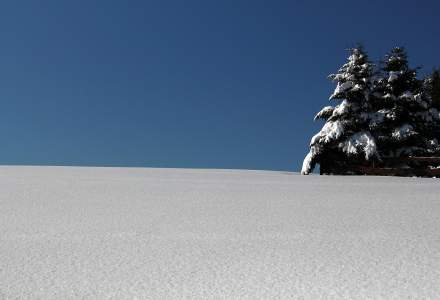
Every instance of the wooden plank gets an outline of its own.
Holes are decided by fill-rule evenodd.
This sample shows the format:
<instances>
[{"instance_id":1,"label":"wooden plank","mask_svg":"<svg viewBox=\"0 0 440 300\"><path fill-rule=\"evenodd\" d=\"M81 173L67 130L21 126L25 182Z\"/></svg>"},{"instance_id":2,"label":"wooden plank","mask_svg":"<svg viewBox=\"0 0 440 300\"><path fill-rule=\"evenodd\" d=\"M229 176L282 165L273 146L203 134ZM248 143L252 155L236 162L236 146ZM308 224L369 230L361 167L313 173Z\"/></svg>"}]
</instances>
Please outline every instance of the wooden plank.
<instances>
[{"instance_id":1,"label":"wooden plank","mask_svg":"<svg viewBox=\"0 0 440 300\"><path fill-rule=\"evenodd\" d=\"M392 176L421 176L427 177L440 176L440 168L431 169L429 168L380 168L374 167L360 166L356 168L360 172L366 175Z\"/></svg>"},{"instance_id":2,"label":"wooden plank","mask_svg":"<svg viewBox=\"0 0 440 300\"><path fill-rule=\"evenodd\" d=\"M386 159L385 161L387 165L392 167L380 167L368 165L357 164L353 162L348 162L343 165L327 163L322 165L325 167L321 169L321 174L329 174L342 175L359 174L385 176L407 176L436 177L440 177L440 169L429 167L431 166L435 167L440 166L440 157L422 157L410 156L408 157L394 158ZM406 167L399 166L403 164L408 166Z\"/></svg>"},{"instance_id":3,"label":"wooden plank","mask_svg":"<svg viewBox=\"0 0 440 300\"><path fill-rule=\"evenodd\" d=\"M439 176L440 178L440 169L436 168L438 169L428 169L427 171L427 175L429 175L430 177L437 176L435 177Z\"/></svg>"},{"instance_id":4,"label":"wooden plank","mask_svg":"<svg viewBox=\"0 0 440 300\"><path fill-rule=\"evenodd\" d=\"M414 171L413 169L395 168L385 168L371 167L361 166L357 168L359 172L367 175L371 175L390 176L408 176L413 175Z\"/></svg>"},{"instance_id":5,"label":"wooden plank","mask_svg":"<svg viewBox=\"0 0 440 300\"><path fill-rule=\"evenodd\" d=\"M409 157L402 157L401 159L404 161L424 162L435 163L440 163L440 157L415 157L411 156Z\"/></svg>"}]
</instances>

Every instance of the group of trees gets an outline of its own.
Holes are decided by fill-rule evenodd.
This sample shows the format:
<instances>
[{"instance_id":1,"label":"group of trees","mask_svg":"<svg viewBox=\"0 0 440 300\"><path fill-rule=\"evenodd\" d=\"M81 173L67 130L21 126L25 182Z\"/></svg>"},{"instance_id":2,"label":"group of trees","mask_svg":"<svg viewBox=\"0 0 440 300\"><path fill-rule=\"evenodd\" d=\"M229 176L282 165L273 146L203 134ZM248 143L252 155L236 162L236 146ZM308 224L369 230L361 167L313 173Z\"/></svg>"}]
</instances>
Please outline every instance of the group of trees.
<instances>
[{"instance_id":1,"label":"group of trees","mask_svg":"<svg viewBox=\"0 0 440 300\"><path fill-rule=\"evenodd\" d=\"M331 173L335 170L344 170L348 164L378 165L385 166L395 162L397 158L407 156L433 156L440 155L440 74L439 70L435 70L428 76L422 79L417 78L417 70L409 66L406 51L400 47L393 48L377 66L370 61L367 54L362 47L350 48L350 55L347 61L336 74L332 74L328 77L336 83L336 87L329 99L337 102L336 106L326 106L316 115L315 119L323 119L325 123L321 130L311 139L309 152L303 161L302 174L310 174L317 163L321 166L321 173Z\"/></svg>"}]
</instances>

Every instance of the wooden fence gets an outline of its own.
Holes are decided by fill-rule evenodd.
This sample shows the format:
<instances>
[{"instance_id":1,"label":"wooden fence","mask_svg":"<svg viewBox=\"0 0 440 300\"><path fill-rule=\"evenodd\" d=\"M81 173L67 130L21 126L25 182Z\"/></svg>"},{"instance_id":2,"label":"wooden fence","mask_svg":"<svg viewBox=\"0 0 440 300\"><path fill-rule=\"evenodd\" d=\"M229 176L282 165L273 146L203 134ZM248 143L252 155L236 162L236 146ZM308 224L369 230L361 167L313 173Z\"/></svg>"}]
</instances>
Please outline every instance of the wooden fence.
<instances>
[{"instance_id":1,"label":"wooden fence","mask_svg":"<svg viewBox=\"0 0 440 300\"><path fill-rule=\"evenodd\" d=\"M440 157L404 157L393 161L390 165L395 165L395 167L385 167L363 166L353 166L349 168L358 174L372 175L385 176L410 176L433 177L440 177Z\"/></svg>"}]
</instances>

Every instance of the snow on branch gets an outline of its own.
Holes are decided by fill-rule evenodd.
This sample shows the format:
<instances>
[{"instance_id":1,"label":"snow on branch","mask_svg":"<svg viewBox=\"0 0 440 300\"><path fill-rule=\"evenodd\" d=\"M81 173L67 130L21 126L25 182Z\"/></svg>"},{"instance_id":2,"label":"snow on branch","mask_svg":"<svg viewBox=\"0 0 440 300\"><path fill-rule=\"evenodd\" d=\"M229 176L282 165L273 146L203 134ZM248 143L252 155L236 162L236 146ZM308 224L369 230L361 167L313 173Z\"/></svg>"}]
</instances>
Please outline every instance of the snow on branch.
<instances>
[{"instance_id":1,"label":"snow on branch","mask_svg":"<svg viewBox=\"0 0 440 300\"><path fill-rule=\"evenodd\" d=\"M316 135L312 137L311 141L310 146L312 146L318 143L320 144L324 143L325 144L330 142L330 141L338 139L343 134L344 130L344 128L342 122L338 120L339 121L330 121L326 123L320 131Z\"/></svg>"},{"instance_id":2,"label":"snow on branch","mask_svg":"<svg viewBox=\"0 0 440 300\"><path fill-rule=\"evenodd\" d=\"M359 151L364 152L366 160L368 160L377 154L377 148L375 140L369 132L364 131L353 134L348 139L339 145L343 151L349 155L355 155L359 154Z\"/></svg>"},{"instance_id":3,"label":"snow on branch","mask_svg":"<svg viewBox=\"0 0 440 300\"><path fill-rule=\"evenodd\" d=\"M329 118L333 113L334 109L335 108L331 106L327 106L323 108L322 107L321 111L320 111L315 115L314 119L315 121L319 119L325 119L325 120Z\"/></svg>"},{"instance_id":4,"label":"snow on branch","mask_svg":"<svg viewBox=\"0 0 440 300\"><path fill-rule=\"evenodd\" d=\"M348 81L341 83L342 82L338 82L336 87L333 93L329 98L330 100L335 98L339 96L343 93L347 91L349 89L353 87L354 85L352 81Z\"/></svg>"},{"instance_id":5,"label":"snow on branch","mask_svg":"<svg viewBox=\"0 0 440 300\"><path fill-rule=\"evenodd\" d=\"M418 134L417 133L412 126L408 124L405 124L400 127L394 129L392 133L392 137L397 140L404 140L416 134Z\"/></svg>"}]
</instances>

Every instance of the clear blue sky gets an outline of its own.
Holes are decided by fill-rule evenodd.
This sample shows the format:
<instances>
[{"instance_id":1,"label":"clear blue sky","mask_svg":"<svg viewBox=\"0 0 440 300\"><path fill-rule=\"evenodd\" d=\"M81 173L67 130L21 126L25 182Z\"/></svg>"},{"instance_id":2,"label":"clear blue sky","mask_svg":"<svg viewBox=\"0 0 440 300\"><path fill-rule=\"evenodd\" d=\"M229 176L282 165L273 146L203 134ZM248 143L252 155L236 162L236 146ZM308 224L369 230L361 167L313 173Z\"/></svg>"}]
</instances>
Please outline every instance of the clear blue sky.
<instances>
[{"instance_id":1,"label":"clear blue sky","mask_svg":"<svg viewBox=\"0 0 440 300\"><path fill-rule=\"evenodd\" d=\"M313 115L323 106L328 105L328 97L334 86L325 77L343 64L347 53L343 50L361 41L374 61L395 45L406 45L412 65L422 65L427 72L434 66L440 66L440 1L238 1L165 1L33 1L11 1L0 3L0 164L67 165L270 169L281 170L299 170L311 136L323 125L312 121Z\"/></svg>"}]
</instances>

